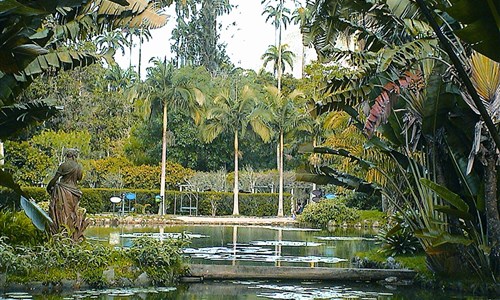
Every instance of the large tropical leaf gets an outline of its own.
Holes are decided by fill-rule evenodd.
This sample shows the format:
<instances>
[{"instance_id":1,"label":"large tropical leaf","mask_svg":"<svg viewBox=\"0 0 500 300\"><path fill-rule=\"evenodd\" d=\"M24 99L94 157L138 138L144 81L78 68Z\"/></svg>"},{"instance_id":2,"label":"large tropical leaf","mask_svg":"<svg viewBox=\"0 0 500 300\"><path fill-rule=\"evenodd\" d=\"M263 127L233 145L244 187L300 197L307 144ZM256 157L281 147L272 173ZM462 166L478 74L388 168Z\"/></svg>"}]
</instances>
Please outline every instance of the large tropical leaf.
<instances>
[{"instance_id":1,"label":"large tropical leaf","mask_svg":"<svg viewBox=\"0 0 500 300\"><path fill-rule=\"evenodd\" d=\"M308 167L303 167L296 170L296 180L305 182L309 182L318 184L323 185L330 184L342 187L364 193L371 194L380 193L380 188L375 185L375 184L367 182L362 179L352 175L341 172L326 166L318 168Z\"/></svg>"},{"instance_id":2,"label":"large tropical leaf","mask_svg":"<svg viewBox=\"0 0 500 300\"><path fill-rule=\"evenodd\" d=\"M375 100L375 104L371 107L370 113L365 124L364 131L366 135L370 138L379 125L386 122L390 114L392 109L399 97L402 88L413 88L417 90L419 89L423 79L420 73L414 73L406 71L401 78L394 82L388 82L383 88L383 90Z\"/></svg>"},{"instance_id":3,"label":"large tropical leaf","mask_svg":"<svg viewBox=\"0 0 500 300\"><path fill-rule=\"evenodd\" d=\"M426 178L421 178L420 181L423 185L427 187L436 193L440 197L459 210L464 212L468 212L469 208L466 202L462 200L460 196L454 193L445 187L434 182Z\"/></svg>"},{"instance_id":4,"label":"large tropical leaf","mask_svg":"<svg viewBox=\"0 0 500 300\"><path fill-rule=\"evenodd\" d=\"M112 55L115 53L113 49L102 55L88 52L83 52L61 49L36 57L22 70L13 74L7 74L0 71L0 106L13 104L15 99L21 92L25 88L31 83L34 78L50 70L68 70L77 67L84 67L95 63L104 59L110 64L113 62Z\"/></svg>"},{"instance_id":5,"label":"large tropical leaf","mask_svg":"<svg viewBox=\"0 0 500 300\"><path fill-rule=\"evenodd\" d=\"M59 112L63 108L60 106L55 106L53 101L47 99L45 100L40 100L28 103L16 104L9 106L0 107L0 139L6 138L35 122L38 122L50 118Z\"/></svg>"},{"instance_id":6,"label":"large tropical leaf","mask_svg":"<svg viewBox=\"0 0 500 300\"><path fill-rule=\"evenodd\" d=\"M44 231L48 231L49 227L53 222L49 215L32 200L29 200L23 196L20 197L21 205L24 210L25 214L29 217L37 229Z\"/></svg>"},{"instance_id":7,"label":"large tropical leaf","mask_svg":"<svg viewBox=\"0 0 500 300\"><path fill-rule=\"evenodd\" d=\"M374 167L374 164L368 161L362 159L352 154L348 151L344 149L334 149L326 147L313 147L311 142L307 144L303 144L299 146L298 153L315 153L328 154L340 156L348 158L352 161L357 162L363 169L367 170Z\"/></svg>"},{"instance_id":8,"label":"large tropical leaf","mask_svg":"<svg viewBox=\"0 0 500 300\"><path fill-rule=\"evenodd\" d=\"M454 31L457 36L471 45L473 49L500 63L500 51L498 51L498 45L500 45L500 6L498 1L484 0L450 0L451 6L443 8L449 15L462 24L461 28Z\"/></svg>"}]
</instances>

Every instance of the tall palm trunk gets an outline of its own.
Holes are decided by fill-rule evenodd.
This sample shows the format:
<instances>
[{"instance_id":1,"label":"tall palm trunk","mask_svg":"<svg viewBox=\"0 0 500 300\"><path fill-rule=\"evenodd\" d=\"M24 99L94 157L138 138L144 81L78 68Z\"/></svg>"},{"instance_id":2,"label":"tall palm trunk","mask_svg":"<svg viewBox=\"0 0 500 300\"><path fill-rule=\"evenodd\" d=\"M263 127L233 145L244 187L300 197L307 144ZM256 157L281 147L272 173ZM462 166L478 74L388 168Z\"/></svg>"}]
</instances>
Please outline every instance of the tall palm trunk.
<instances>
[{"instance_id":1,"label":"tall palm trunk","mask_svg":"<svg viewBox=\"0 0 500 300\"><path fill-rule=\"evenodd\" d=\"M129 56L129 68L133 67L132 66L132 57L133 41L133 34L130 34L130 38L129 53L130 51Z\"/></svg>"},{"instance_id":2,"label":"tall palm trunk","mask_svg":"<svg viewBox=\"0 0 500 300\"><path fill-rule=\"evenodd\" d=\"M279 217L283 217L283 187L284 183L283 168L283 157L284 135L283 130L280 130L280 143L279 147L280 151L279 170L279 191L278 208L278 212L277 216Z\"/></svg>"},{"instance_id":3,"label":"tall palm trunk","mask_svg":"<svg viewBox=\"0 0 500 300\"><path fill-rule=\"evenodd\" d=\"M235 165L234 170L234 178L233 199L233 215L239 215L239 200L238 196L239 192L239 186L238 165L238 154L239 150L238 143L238 132L239 131L235 130L234 141L234 161Z\"/></svg>"},{"instance_id":4,"label":"tall palm trunk","mask_svg":"<svg viewBox=\"0 0 500 300\"><path fill-rule=\"evenodd\" d=\"M141 78L141 70L142 52L143 34L143 30L141 27L140 32L139 41L138 58L138 73L139 81Z\"/></svg>"},{"instance_id":5,"label":"tall palm trunk","mask_svg":"<svg viewBox=\"0 0 500 300\"><path fill-rule=\"evenodd\" d=\"M316 137L317 136L313 137L313 147L314 149L317 145L317 141ZM313 191L317 189L317 185L316 183L312 183L312 191ZM314 194L310 193L309 200L311 201L313 196L312 195ZM302 204L305 205L305 204L306 203Z\"/></svg>"},{"instance_id":6,"label":"tall palm trunk","mask_svg":"<svg viewBox=\"0 0 500 300\"><path fill-rule=\"evenodd\" d=\"M159 215L165 215L165 190L166 168L167 146L167 102L166 99L163 108L163 116L162 139L162 154L161 169L160 190L161 204L159 210Z\"/></svg>"},{"instance_id":7,"label":"tall palm trunk","mask_svg":"<svg viewBox=\"0 0 500 300\"><path fill-rule=\"evenodd\" d=\"M278 58L277 69L278 67L277 74L277 85L278 91L281 91L281 87L282 67L282 51L281 47L282 37L282 30L281 19L279 24L278 43ZM280 0L280 15L282 19L283 4L283 0Z\"/></svg>"}]
</instances>

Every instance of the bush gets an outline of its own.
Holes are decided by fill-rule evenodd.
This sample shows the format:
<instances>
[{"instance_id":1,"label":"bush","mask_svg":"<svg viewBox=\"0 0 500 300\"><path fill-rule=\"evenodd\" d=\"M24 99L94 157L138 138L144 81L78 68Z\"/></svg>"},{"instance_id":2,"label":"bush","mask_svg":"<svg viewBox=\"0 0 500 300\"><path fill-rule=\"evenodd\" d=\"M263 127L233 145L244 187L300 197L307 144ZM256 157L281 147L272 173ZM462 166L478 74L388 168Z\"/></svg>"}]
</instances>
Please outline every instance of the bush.
<instances>
[{"instance_id":1,"label":"bush","mask_svg":"<svg viewBox=\"0 0 500 300\"><path fill-rule=\"evenodd\" d=\"M5 239L8 244L13 245L30 245L32 246L40 244L48 238L45 233L39 230L34 226L29 218L22 212L0 211L0 236Z\"/></svg>"},{"instance_id":2,"label":"bush","mask_svg":"<svg viewBox=\"0 0 500 300\"><path fill-rule=\"evenodd\" d=\"M239 207L241 215L261 217L270 216L276 216L278 209L278 194L272 193L239 193ZM229 192L199 192L199 214L204 215L212 215L215 206L215 211L217 216L226 215L231 215L233 211L233 193ZM285 214L289 213L291 208L290 194L284 194L284 210Z\"/></svg>"},{"instance_id":3,"label":"bush","mask_svg":"<svg viewBox=\"0 0 500 300\"><path fill-rule=\"evenodd\" d=\"M326 228L329 221L333 220L338 224L340 223L353 221L357 220L359 216L356 209L350 208L346 206L343 202L336 200L323 200L317 203L311 203L307 205L304 209L302 213L299 217L299 221L302 222L308 223L316 227L322 228Z\"/></svg>"},{"instance_id":4,"label":"bush","mask_svg":"<svg viewBox=\"0 0 500 300\"><path fill-rule=\"evenodd\" d=\"M135 189L112 189L98 188L94 189L82 188L83 195L80 201L80 206L86 209L88 214L95 214L113 211L113 204L108 200L114 196L120 196L124 193L131 192L136 194L136 200L132 202L130 206L133 207L139 203L138 207L147 206L146 211L149 213L157 213L159 208L159 204L154 197L159 194L159 190ZM177 206L176 213L179 213L180 204L182 197L188 197L190 194L198 197L198 214L203 215L212 215L215 210L217 216L226 215L231 215L233 211L233 193L229 192L184 192L170 190L165 192L165 197L167 213L173 213L175 203ZM240 214L244 215L261 217L266 216L276 216L278 208L278 194L274 193L239 193L239 200ZM29 187L23 189L37 202L44 202L49 200L49 196L45 189L40 187ZM8 199L9 202L15 203L19 206L19 196L10 190L4 189L0 189L0 199ZM285 214L289 214L291 206L290 194L284 193L284 210ZM114 210L118 211L121 206L117 205ZM128 210L128 204L126 201L126 207Z\"/></svg>"},{"instance_id":5,"label":"bush","mask_svg":"<svg viewBox=\"0 0 500 300\"><path fill-rule=\"evenodd\" d=\"M134 244L128 253L129 257L137 264L140 269L146 272L153 282L154 284L159 285L173 282L177 277L185 273L184 263L181 248L187 244L187 241L183 239L169 239L162 241L150 238L139 238L134 240Z\"/></svg>"},{"instance_id":6,"label":"bush","mask_svg":"<svg viewBox=\"0 0 500 300\"><path fill-rule=\"evenodd\" d=\"M346 195L341 198L345 199L343 200L347 206L361 210L377 210L382 211L382 199L380 195L369 195L365 193L354 192Z\"/></svg>"},{"instance_id":7,"label":"bush","mask_svg":"<svg viewBox=\"0 0 500 300\"><path fill-rule=\"evenodd\" d=\"M65 237L55 236L52 240L34 247L16 247L8 244L0 237L0 272L6 273L8 281L21 282L41 281L46 284L50 283L55 284L60 282L64 279L75 279L79 277L93 287L102 287L108 284L102 274L106 269L111 268L119 270L120 276L127 278L135 278L140 273L133 270L145 271L156 284L169 284L179 276L184 274L186 269L180 247L185 244L185 240L167 239L162 242L154 239L139 239L128 249L117 249L97 243L84 242L80 243L75 243Z\"/></svg>"},{"instance_id":8,"label":"bush","mask_svg":"<svg viewBox=\"0 0 500 300\"><path fill-rule=\"evenodd\" d=\"M423 249L420 243L407 223L403 219L401 216L397 215L393 216L394 224L388 224L384 227L380 229L377 235L377 238L382 246L379 251L387 255L394 256L399 255L412 254L423 251Z\"/></svg>"}]
</instances>

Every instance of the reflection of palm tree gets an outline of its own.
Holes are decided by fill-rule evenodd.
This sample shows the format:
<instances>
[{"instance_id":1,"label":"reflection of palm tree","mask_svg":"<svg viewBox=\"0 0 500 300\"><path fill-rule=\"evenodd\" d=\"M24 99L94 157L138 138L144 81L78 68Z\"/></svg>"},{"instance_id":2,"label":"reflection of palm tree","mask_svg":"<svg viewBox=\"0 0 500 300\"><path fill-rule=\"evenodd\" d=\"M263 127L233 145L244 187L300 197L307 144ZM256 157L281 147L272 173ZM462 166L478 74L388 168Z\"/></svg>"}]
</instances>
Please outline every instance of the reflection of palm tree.
<instances>
[{"instance_id":1,"label":"reflection of palm tree","mask_svg":"<svg viewBox=\"0 0 500 300\"><path fill-rule=\"evenodd\" d=\"M146 94L150 99L153 112L159 108L162 108L163 114L162 145L161 180L160 187L160 197L162 197L162 203L160 211L161 216L165 214L165 187L167 143L167 112L168 105L172 105L174 109L187 109L192 115L196 122L198 121L197 116L199 116L199 106L203 101L203 96L199 90L193 84L188 74L176 71L171 63L157 59L152 59L153 67L148 68L148 75L146 81Z\"/></svg>"},{"instance_id":2,"label":"reflection of palm tree","mask_svg":"<svg viewBox=\"0 0 500 300\"><path fill-rule=\"evenodd\" d=\"M276 260L275 265L279 267L280 266L281 266L282 245L281 245L283 238L283 229L279 228L277 231L277 234L275 252Z\"/></svg>"},{"instance_id":3,"label":"reflection of palm tree","mask_svg":"<svg viewBox=\"0 0 500 300\"><path fill-rule=\"evenodd\" d=\"M233 241L232 239L233 247L233 257L232 264L233 266L236 265L237 248L238 238L238 226L234 225L236 226L233 226Z\"/></svg>"},{"instance_id":4,"label":"reflection of palm tree","mask_svg":"<svg viewBox=\"0 0 500 300\"><path fill-rule=\"evenodd\" d=\"M255 102L255 96L250 87L245 85L240 91L238 88L223 88L208 109L205 121L201 128L202 135L205 142L211 142L224 131L232 132L234 139L234 164L233 215L239 215L239 205L238 194L239 190L238 173L239 147L239 134L243 135L247 129L248 125L266 142L270 140L271 132L263 120L266 111L257 106Z\"/></svg>"}]
</instances>

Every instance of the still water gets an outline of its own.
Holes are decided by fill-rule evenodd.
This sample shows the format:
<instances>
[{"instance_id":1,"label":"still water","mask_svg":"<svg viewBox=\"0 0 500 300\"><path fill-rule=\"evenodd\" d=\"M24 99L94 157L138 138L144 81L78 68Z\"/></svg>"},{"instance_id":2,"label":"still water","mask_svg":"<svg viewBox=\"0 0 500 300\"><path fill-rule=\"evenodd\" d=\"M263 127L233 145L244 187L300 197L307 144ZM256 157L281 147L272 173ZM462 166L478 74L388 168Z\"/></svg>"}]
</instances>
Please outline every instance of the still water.
<instances>
[{"instance_id":1,"label":"still water","mask_svg":"<svg viewBox=\"0 0 500 300\"><path fill-rule=\"evenodd\" d=\"M140 236L147 236L160 239L182 235L190 235L191 244L183 250L192 263L246 265L264 265L323 267L350 267L350 261L356 252L365 251L378 247L374 238L375 232L370 229L346 229L338 228L333 231L325 231L310 229L261 226L174 226L152 227L127 226L119 227L89 227L85 234L90 240L109 244L119 247L126 247L132 244L134 239ZM358 282L273 281L273 280L246 281L225 280L223 281L207 281L200 283L180 284L171 287L149 288L130 288L80 291L57 294L19 293L0 293L0 300L9 299L48 299L53 300L76 299L125 300L157 300L161 299L184 300L204 300L233 299L238 300L271 299L368 299L390 300L409 299L437 300L446 299L488 299L448 292L421 289L408 286L392 286L374 283Z\"/></svg>"},{"instance_id":2,"label":"still water","mask_svg":"<svg viewBox=\"0 0 500 300\"><path fill-rule=\"evenodd\" d=\"M87 238L117 246L130 246L135 238L142 236L146 236L159 239L179 236L183 234L189 237L191 241L190 245L184 249L185 255L190 258L190 263L246 265L272 265L289 266L350 267L350 261L356 252L367 251L377 246L374 236L375 232L371 229L352 229L338 228L333 231L318 230L306 228L261 226L191 226L137 227L130 226L116 227L92 227L86 230Z\"/></svg>"},{"instance_id":3,"label":"still water","mask_svg":"<svg viewBox=\"0 0 500 300\"><path fill-rule=\"evenodd\" d=\"M183 284L172 287L146 288L117 289L94 290L70 292L62 294L46 294L10 293L0 294L0 300L13 299L37 299L64 300L75 299L124 300L158 300L162 299L179 300L208 300L231 299L239 300L272 299L302 299L306 300L321 299L363 299L392 300L420 299L424 300L473 299L488 299L486 298L474 297L452 293L447 293L437 290L427 290L410 287L384 286L371 283L345 283L313 282L303 281L299 282L287 281L282 282L276 281L208 281L203 283Z\"/></svg>"}]
</instances>

